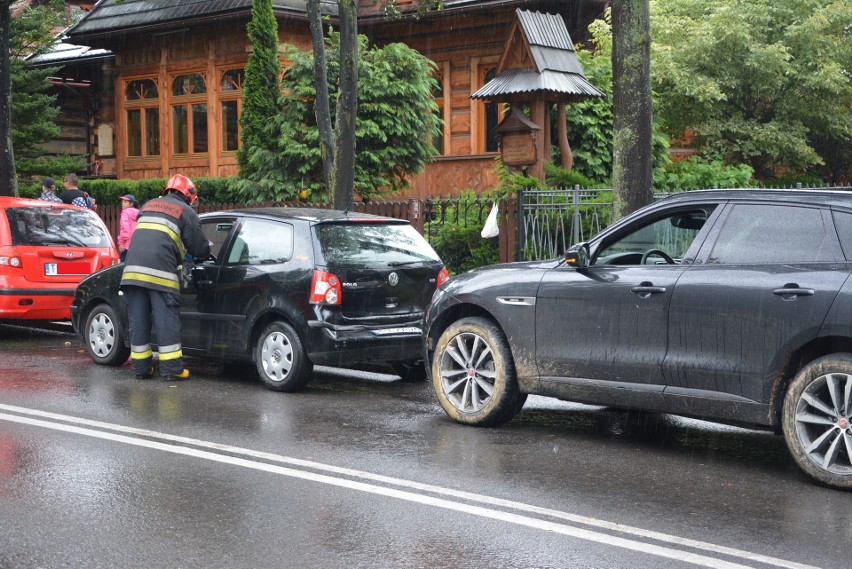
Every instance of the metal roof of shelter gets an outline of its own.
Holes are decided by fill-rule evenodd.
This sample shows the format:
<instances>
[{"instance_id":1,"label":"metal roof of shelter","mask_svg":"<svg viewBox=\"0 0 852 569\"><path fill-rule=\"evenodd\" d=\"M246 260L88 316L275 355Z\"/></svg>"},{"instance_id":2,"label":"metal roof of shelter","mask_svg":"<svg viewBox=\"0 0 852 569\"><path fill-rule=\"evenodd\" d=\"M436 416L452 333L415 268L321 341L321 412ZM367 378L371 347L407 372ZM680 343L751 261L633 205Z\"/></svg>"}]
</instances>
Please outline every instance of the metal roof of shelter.
<instances>
[{"instance_id":1,"label":"metal roof of shelter","mask_svg":"<svg viewBox=\"0 0 852 569\"><path fill-rule=\"evenodd\" d=\"M564 21L559 15L545 14L517 9L517 19L499 66L497 76L470 96L474 99L485 99L499 102L534 94L558 101L577 101L592 97L601 97L605 95L588 82L577 57ZM515 51L524 50L520 55ZM512 41L513 37L522 41Z\"/></svg>"}]
</instances>

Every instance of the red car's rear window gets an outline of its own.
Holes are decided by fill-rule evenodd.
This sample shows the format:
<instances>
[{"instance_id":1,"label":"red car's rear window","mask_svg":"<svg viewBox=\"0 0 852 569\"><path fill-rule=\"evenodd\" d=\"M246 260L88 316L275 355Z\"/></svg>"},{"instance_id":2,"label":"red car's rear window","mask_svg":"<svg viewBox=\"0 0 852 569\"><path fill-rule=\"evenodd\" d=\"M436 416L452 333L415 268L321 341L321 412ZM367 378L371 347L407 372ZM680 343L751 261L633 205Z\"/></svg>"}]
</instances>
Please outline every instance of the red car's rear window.
<instances>
[{"instance_id":1,"label":"red car's rear window","mask_svg":"<svg viewBox=\"0 0 852 569\"><path fill-rule=\"evenodd\" d=\"M72 208L33 207L35 208L9 208L5 210L11 232L12 246L65 246L105 248L110 246L110 239L96 215L89 210Z\"/></svg>"}]
</instances>

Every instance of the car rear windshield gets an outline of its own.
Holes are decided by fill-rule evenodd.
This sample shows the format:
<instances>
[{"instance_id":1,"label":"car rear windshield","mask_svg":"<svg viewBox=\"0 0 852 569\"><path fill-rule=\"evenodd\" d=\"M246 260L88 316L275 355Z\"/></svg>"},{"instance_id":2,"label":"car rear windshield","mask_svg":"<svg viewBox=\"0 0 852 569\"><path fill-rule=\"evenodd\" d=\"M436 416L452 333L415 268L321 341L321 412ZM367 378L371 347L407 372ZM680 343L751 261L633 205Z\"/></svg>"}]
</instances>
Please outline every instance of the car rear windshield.
<instances>
[{"instance_id":1,"label":"car rear windshield","mask_svg":"<svg viewBox=\"0 0 852 569\"><path fill-rule=\"evenodd\" d=\"M349 223L345 224L321 224L317 226L317 234L324 259L329 265L344 266L369 266L379 264L386 264L390 266L398 266L421 263L440 262L440 258L428 243L412 226L407 224Z\"/></svg>"},{"instance_id":2,"label":"car rear windshield","mask_svg":"<svg viewBox=\"0 0 852 569\"><path fill-rule=\"evenodd\" d=\"M40 207L31 207L27 208L6 208L6 214L11 231L12 244L16 246L59 246L105 248L110 246L110 238L100 223L96 215L90 211L80 208Z\"/></svg>"}]
</instances>

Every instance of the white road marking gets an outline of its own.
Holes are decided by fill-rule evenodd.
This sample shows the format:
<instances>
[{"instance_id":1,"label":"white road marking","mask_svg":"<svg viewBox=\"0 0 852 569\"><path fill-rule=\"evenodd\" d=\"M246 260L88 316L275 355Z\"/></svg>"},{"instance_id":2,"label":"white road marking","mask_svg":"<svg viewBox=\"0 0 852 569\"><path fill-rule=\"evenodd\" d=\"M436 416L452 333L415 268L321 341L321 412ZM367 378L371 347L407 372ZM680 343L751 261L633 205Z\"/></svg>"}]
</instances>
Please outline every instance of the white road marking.
<instances>
[{"instance_id":1,"label":"white road marking","mask_svg":"<svg viewBox=\"0 0 852 569\"><path fill-rule=\"evenodd\" d=\"M0 420L30 425L188 456L384 496L470 514L680 561L717 569L742 569L748 566L686 551L657 545L504 511L451 501L448 497L540 515L679 546L691 548L787 569L819 569L811 566L718 545L508 500L431 485L264 452L142 429L9 405L0 404L0 409L19 414L15 416L0 412ZM192 448L115 434L124 433L224 452L381 483L438 495L443 497L429 496L352 480L314 473ZM26 415L64 422L58 423L21 416ZM112 431L108 432L73 426L74 424Z\"/></svg>"}]
</instances>

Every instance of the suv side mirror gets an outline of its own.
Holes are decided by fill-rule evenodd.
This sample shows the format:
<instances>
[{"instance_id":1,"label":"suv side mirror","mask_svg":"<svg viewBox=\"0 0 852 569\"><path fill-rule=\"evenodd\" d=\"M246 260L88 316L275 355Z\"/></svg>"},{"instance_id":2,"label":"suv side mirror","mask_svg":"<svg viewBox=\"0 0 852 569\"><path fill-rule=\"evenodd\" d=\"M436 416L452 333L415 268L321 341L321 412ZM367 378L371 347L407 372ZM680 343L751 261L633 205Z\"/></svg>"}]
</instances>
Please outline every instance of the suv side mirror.
<instances>
[{"instance_id":1,"label":"suv side mirror","mask_svg":"<svg viewBox=\"0 0 852 569\"><path fill-rule=\"evenodd\" d=\"M580 243L571 247L564 255L563 260L568 265L577 268L585 268L589 266L590 255L588 243Z\"/></svg>"}]
</instances>

